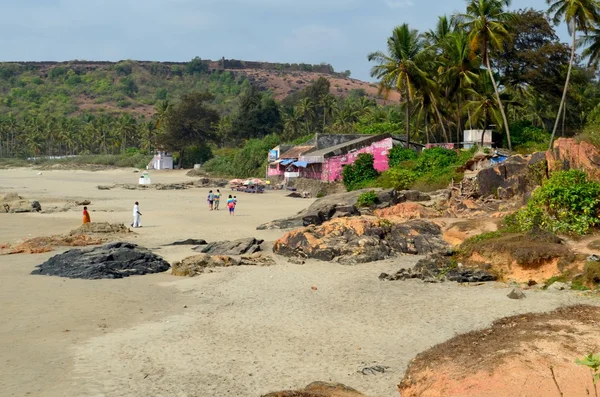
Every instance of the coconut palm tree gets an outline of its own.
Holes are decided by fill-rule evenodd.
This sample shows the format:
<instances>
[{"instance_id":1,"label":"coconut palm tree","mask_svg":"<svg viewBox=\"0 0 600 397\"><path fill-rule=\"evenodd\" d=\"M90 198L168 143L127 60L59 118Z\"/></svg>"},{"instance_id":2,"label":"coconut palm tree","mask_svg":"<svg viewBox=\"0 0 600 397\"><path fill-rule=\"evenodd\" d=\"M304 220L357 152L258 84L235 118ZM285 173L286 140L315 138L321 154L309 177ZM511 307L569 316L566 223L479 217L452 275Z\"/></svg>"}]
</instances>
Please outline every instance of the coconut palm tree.
<instances>
[{"instance_id":1,"label":"coconut palm tree","mask_svg":"<svg viewBox=\"0 0 600 397\"><path fill-rule=\"evenodd\" d=\"M310 98L306 97L299 102L297 106L297 111L304 120L305 124L306 133L309 134L310 132L310 126L315 116L315 107L313 102Z\"/></svg>"},{"instance_id":2,"label":"coconut palm tree","mask_svg":"<svg viewBox=\"0 0 600 397\"><path fill-rule=\"evenodd\" d=\"M410 127L411 104L420 88L432 83L431 80L422 68L429 51L425 47L425 41L417 30L410 29L408 23L394 28L392 35L388 40L388 47L387 54L381 51L374 52L368 55L368 59L378 63L371 69L371 76L380 79L379 91L387 94L393 89L398 91L405 105L406 148L410 146Z\"/></svg>"},{"instance_id":3,"label":"coconut palm tree","mask_svg":"<svg viewBox=\"0 0 600 397\"><path fill-rule=\"evenodd\" d=\"M332 117L337 104L336 98L332 94L327 94L321 99L320 104L323 110L323 131L325 131L327 123L327 118Z\"/></svg>"},{"instance_id":4,"label":"coconut palm tree","mask_svg":"<svg viewBox=\"0 0 600 397\"><path fill-rule=\"evenodd\" d=\"M457 15L456 20L469 31L469 40L473 50L478 50L481 57L482 62L485 66L492 82L498 104L502 117L503 125L506 133L509 150L512 150L512 147L508 122L500 96L497 84L491 67L489 53L490 47L501 50L505 41L509 38L507 27L507 23L513 19L513 15L505 11L505 7L509 7L512 0L468 0L466 13Z\"/></svg>"},{"instance_id":5,"label":"coconut palm tree","mask_svg":"<svg viewBox=\"0 0 600 397\"><path fill-rule=\"evenodd\" d=\"M563 92L556 119L550 140L549 149L552 149L553 142L563 111L575 56L575 51L577 44L577 32L582 32L587 36L589 31L593 30L595 24L600 22L600 2L597 0L546 0L549 5L548 14L552 14L552 20L556 25L564 21L567 25L569 33L572 37L571 52L569 64ZM587 55L597 54L598 46L591 46L590 51Z\"/></svg>"},{"instance_id":6,"label":"coconut palm tree","mask_svg":"<svg viewBox=\"0 0 600 397\"><path fill-rule=\"evenodd\" d=\"M469 121L478 125L482 128L481 141L481 147L483 147L484 143L485 132L491 124L502 125L502 117L498 103L494 98L494 92L491 87L492 83L488 76L482 75L479 81L477 89L469 89L468 94L471 99L466 103L466 108L469 112L470 117Z\"/></svg>"}]
</instances>

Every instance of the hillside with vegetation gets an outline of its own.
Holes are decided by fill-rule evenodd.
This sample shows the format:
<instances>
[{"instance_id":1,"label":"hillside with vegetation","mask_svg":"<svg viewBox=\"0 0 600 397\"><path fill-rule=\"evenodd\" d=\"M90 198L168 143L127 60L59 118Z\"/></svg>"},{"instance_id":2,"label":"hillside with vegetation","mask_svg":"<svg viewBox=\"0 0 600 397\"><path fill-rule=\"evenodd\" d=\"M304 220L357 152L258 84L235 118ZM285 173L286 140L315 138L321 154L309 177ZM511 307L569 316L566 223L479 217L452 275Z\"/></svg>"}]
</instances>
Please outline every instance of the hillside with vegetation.
<instances>
[{"instance_id":1,"label":"hillside with vegetation","mask_svg":"<svg viewBox=\"0 0 600 397\"><path fill-rule=\"evenodd\" d=\"M185 63L136 62L0 63L0 157L15 158L72 155L140 155L146 159L158 147L174 152L182 167L205 161L207 170L224 175L261 175L267 149L280 142L302 142L315 133L408 134L413 142L430 143L461 142L463 129L494 129L494 145L525 153L547 148L553 136L571 136L584 133L592 141L600 124L600 86L596 77L600 40L596 32L595 10L585 18L573 20L560 9L507 11L508 1L486 0L468 2L464 13L440 17L437 25L427 32L418 32L405 23L395 28L379 50L365 55L371 62L375 84L352 80L349 72L335 73L329 65L271 64L230 60L208 61L197 58ZM574 26L572 44L561 43L553 26L566 19ZM574 47L582 49L580 57Z\"/></svg>"}]
</instances>

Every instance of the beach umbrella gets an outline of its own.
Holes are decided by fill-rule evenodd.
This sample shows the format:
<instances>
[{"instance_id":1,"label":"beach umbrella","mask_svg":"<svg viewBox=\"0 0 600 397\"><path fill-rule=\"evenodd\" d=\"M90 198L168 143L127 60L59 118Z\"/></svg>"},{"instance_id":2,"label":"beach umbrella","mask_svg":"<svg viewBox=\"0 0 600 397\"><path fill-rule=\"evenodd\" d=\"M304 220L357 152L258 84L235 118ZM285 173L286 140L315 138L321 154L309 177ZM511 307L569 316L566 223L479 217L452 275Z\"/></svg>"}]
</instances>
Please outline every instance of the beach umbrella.
<instances>
[{"instance_id":1,"label":"beach umbrella","mask_svg":"<svg viewBox=\"0 0 600 397\"><path fill-rule=\"evenodd\" d=\"M239 179L233 179L228 182L231 184L242 184L243 182L243 180Z\"/></svg>"},{"instance_id":2,"label":"beach umbrella","mask_svg":"<svg viewBox=\"0 0 600 397\"><path fill-rule=\"evenodd\" d=\"M260 179L254 178L256 179L250 179L250 181L254 184L261 184L261 186L265 182Z\"/></svg>"}]
</instances>

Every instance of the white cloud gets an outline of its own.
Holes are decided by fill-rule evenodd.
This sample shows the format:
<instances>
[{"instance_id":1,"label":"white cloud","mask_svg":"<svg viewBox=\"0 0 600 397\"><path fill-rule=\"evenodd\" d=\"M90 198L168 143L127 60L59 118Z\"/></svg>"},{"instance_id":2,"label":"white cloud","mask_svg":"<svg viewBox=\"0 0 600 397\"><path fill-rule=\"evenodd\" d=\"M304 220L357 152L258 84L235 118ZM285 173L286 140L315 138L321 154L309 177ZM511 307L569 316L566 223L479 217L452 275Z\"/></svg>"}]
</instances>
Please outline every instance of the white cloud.
<instances>
[{"instance_id":1,"label":"white cloud","mask_svg":"<svg viewBox=\"0 0 600 397\"><path fill-rule=\"evenodd\" d=\"M410 7L414 6L414 2L411 0L385 0L386 4L391 8L403 8Z\"/></svg>"}]
</instances>

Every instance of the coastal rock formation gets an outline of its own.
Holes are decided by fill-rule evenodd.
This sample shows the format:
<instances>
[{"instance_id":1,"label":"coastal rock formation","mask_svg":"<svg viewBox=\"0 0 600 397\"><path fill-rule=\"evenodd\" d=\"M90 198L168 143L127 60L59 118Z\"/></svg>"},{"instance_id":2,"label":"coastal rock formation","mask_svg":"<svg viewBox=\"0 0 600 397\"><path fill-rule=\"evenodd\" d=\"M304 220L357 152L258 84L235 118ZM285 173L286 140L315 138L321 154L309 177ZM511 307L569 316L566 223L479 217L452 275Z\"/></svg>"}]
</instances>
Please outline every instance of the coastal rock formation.
<instances>
[{"instance_id":1,"label":"coastal rock formation","mask_svg":"<svg viewBox=\"0 0 600 397\"><path fill-rule=\"evenodd\" d=\"M579 142L574 139L560 138L555 141L551 151L546 152L546 156L548 163L549 171L576 169L585 171L592 179L600 180L600 151L596 146L584 141Z\"/></svg>"},{"instance_id":2,"label":"coastal rock formation","mask_svg":"<svg viewBox=\"0 0 600 397\"><path fill-rule=\"evenodd\" d=\"M289 232L274 243L274 252L287 257L308 258L326 261L336 261L343 264L350 264L363 263L381 260L399 253L415 254L450 253L450 247L442 238L441 228L428 220L412 220L402 223L392 223L386 220L362 216L360 217L334 219L319 226L311 226Z\"/></svg>"},{"instance_id":3,"label":"coastal rock formation","mask_svg":"<svg viewBox=\"0 0 600 397\"><path fill-rule=\"evenodd\" d=\"M390 281L412 279L419 279L429 283L434 283L448 281L453 281L461 283L497 281L497 277L487 271L476 268L469 268L462 265L452 262L450 258L442 255L432 255L424 259L419 260L415 266L411 269L400 269L397 273L390 275L383 272L379 277L380 280L385 280Z\"/></svg>"},{"instance_id":4,"label":"coastal rock formation","mask_svg":"<svg viewBox=\"0 0 600 397\"><path fill-rule=\"evenodd\" d=\"M261 251L261 245L264 241L253 238L246 238L233 241L225 241L209 243L203 246L195 247L193 250L213 255L239 255L250 254Z\"/></svg>"},{"instance_id":5,"label":"coastal rock formation","mask_svg":"<svg viewBox=\"0 0 600 397\"><path fill-rule=\"evenodd\" d=\"M588 367L575 365L574 361L587 355L600 344L600 335L597 330L600 307L579 305L568 307L563 307L549 313L519 315L495 321L490 328L457 336L418 355L410 364L398 388L402 397L501 397L524 396L580 396L593 395L594 386Z\"/></svg>"},{"instance_id":6,"label":"coastal rock formation","mask_svg":"<svg viewBox=\"0 0 600 397\"><path fill-rule=\"evenodd\" d=\"M375 191L377 197L376 204L376 208L381 209L396 205L396 204L408 201L427 201L431 200L431 196L414 190L396 191L393 189L363 189L350 192L330 195L317 200L305 210L300 212L295 216L288 218L277 220L258 226L257 230L274 229L289 229L312 225L320 225L331 219L345 217L360 215L360 212L356 205L359 196L364 193L370 191Z\"/></svg>"},{"instance_id":7,"label":"coastal rock formation","mask_svg":"<svg viewBox=\"0 0 600 397\"><path fill-rule=\"evenodd\" d=\"M363 394L352 388L338 383L320 382L313 382L303 389L302 390L290 391L275 392L264 395L261 397L365 397Z\"/></svg>"},{"instance_id":8,"label":"coastal rock formation","mask_svg":"<svg viewBox=\"0 0 600 397\"><path fill-rule=\"evenodd\" d=\"M91 222L82 225L78 228L71 231L69 235L74 236L74 235L95 234L125 234L132 233L130 229L123 224L113 224L105 222Z\"/></svg>"},{"instance_id":9,"label":"coastal rock formation","mask_svg":"<svg viewBox=\"0 0 600 397\"><path fill-rule=\"evenodd\" d=\"M31 201L25 200L16 193L6 193L0 201L0 211L8 213L20 213L37 212L41 212L42 208L38 200L33 200Z\"/></svg>"},{"instance_id":10,"label":"coastal rock formation","mask_svg":"<svg viewBox=\"0 0 600 397\"><path fill-rule=\"evenodd\" d=\"M203 239L187 239L183 240L177 241L166 245L168 246L172 246L191 245L197 245L195 246L201 245L205 245L208 243Z\"/></svg>"},{"instance_id":11,"label":"coastal rock formation","mask_svg":"<svg viewBox=\"0 0 600 397\"><path fill-rule=\"evenodd\" d=\"M550 278L570 270L575 274L580 273L582 265L577 261L577 257L562 240L551 233L540 230L535 230L527 234L494 232L465 241L458 250L460 254L460 259L463 263L473 266L489 265L495 274L501 275L503 279L526 283L532 280L540 284Z\"/></svg>"},{"instance_id":12,"label":"coastal rock formation","mask_svg":"<svg viewBox=\"0 0 600 397\"><path fill-rule=\"evenodd\" d=\"M381 218L392 219L396 218L401 219L411 219L434 218L441 216L437 211L433 209L414 202L404 202L387 208L374 210L374 215Z\"/></svg>"},{"instance_id":13,"label":"coastal rock formation","mask_svg":"<svg viewBox=\"0 0 600 397\"><path fill-rule=\"evenodd\" d=\"M272 257L263 255L262 253L254 253L254 254L243 256L239 259L225 255L215 255L201 254L190 257L178 262L173 263L172 268L172 274L178 276L188 276L192 277L206 272L215 267L246 266L271 266L276 264Z\"/></svg>"},{"instance_id":14,"label":"coastal rock formation","mask_svg":"<svg viewBox=\"0 0 600 397\"><path fill-rule=\"evenodd\" d=\"M94 279L114 279L126 277L133 275L142 275L167 271L170 267L168 262L144 248L131 243L117 242L87 250L74 249L55 256L38 266L31 274L36 275L47 275L71 278Z\"/></svg>"},{"instance_id":15,"label":"coastal rock formation","mask_svg":"<svg viewBox=\"0 0 600 397\"><path fill-rule=\"evenodd\" d=\"M519 155L510 157L505 161L493 167L484 168L477 173L473 182L471 196L476 198L481 197L494 196L501 199L509 199L515 196L519 196L527 194L540 185L542 181L547 175L547 169L546 156L545 152L538 152L527 158ZM467 178L464 182L469 182Z\"/></svg>"}]
</instances>

